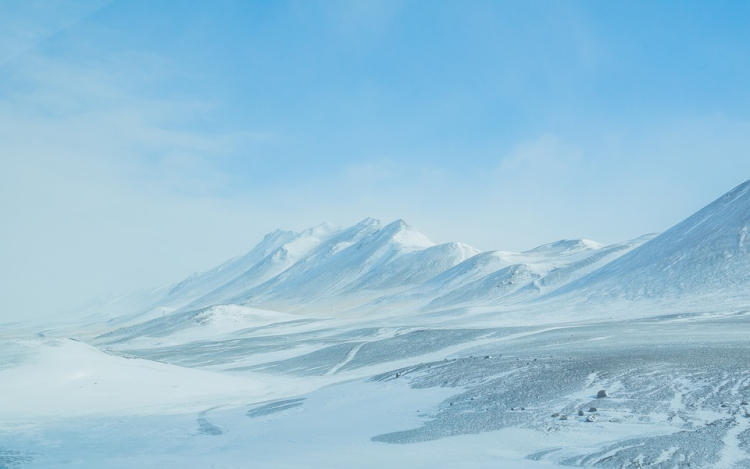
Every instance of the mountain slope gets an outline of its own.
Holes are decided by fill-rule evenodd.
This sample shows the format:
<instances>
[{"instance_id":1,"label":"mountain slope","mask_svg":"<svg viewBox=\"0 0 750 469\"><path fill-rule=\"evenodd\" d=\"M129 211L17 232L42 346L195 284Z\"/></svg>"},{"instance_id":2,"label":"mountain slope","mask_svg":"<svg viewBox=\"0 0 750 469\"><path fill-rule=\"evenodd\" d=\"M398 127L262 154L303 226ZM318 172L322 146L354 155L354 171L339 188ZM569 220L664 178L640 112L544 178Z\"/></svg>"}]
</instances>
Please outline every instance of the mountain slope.
<instances>
[{"instance_id":1,"label":"mountain slope","mask_svg":"<svg viewBox=\"0 0 750 469\"><path fill-rule=\"evenodd\" d=\"M425 250L435 244L425 235L399 220L379 229L379 223L373 220L367 224L368 230L355 230L357 237L347 237L343 247L336 245L320 249L308 258L268 282L229 298L230 303L261 305L266 308L286 310L293 309L297 306L309 307L316 304L323 304L327 307L333 304L361 302L365 300L353 298L359 297L362 290L357 286L362 278L371 275L377 276L376 272L405 255Z\"/></svg>"},{"instance_id":2,"label":"mountain slope","mask_svg":"<svg viewBox=\"0 0 750 469\"><path fill-rule=\"evenodd\" d=\"M481 254L432 279L427 283L441 292L425 306L423 310L443 309L461 306L469 306L511 304L526 302L566 284L617 258L646 241L641 238L609 246L605 246L589 240L563 240L538 247L523 253L493 252Z\"/></svg>"},{"instance_id":3,"label":"mountain slope","mask_svg":"<svg viewBox=\"0 0 750 469\"><path fill-rule=\"evenodd\" d=\"M191 302L228 283L244 273L281 246L299 237L299 233L277 230L268 234L252 249L247 253L229 260L214 268L204 272L192 274L178 283L171 286L152 289L139 290L122 295L95 299L77 308L79 314L90 314L95 319L108 318L111 323L118 324L150 316L158 316L185 306Z\"/></svg>"},{"instance_id":4,"label":"mountain slope","mask_svg":"<svg viewBox=\"0 0 750 469\"><path fill-rule=\"evenodd\" d=\"M278 230L266 235L261 242L245 255L232 259L209 271L194 274L171 288L167 295L167 301L174 299L176 304L181 306L192 299L196 299L222 286L251 269L259 262L280 248L300 238L301 234L289 231Z\"/></svg>"},{"instance_id":5,"label":"mountain slope","mask_svg":"<svg viewBox=\"0 0 750 469\"><path fill-rule=\"evenodd\" d=\"M737 187L682 222L631 252L559 290L554 296L573 295L594 298L623 298L631 300L700 295L714 293L747 294L750 286L750 193L750 180Z\"/></svg>"},{"instance_id":6,"label":"mountain slope","mask_svg":"<svg viewBox=\"0 0 750 469\"><path fill-rule=\"evenodd\" d=\"M366 220L366 221L342 231L328 224L324 224L304 231L297 236L277 248L241 275L209 292L189 304L188 307L195 308L230 302L235 298L245 295L254 288L289 274L286 270L293 269L300 269L304 265L312 265L316 263L312 260L334 252L343 245L348 245L377 229L379 222Z\"/></svg>"},{"instance_id":7,"label":"mountain slope","mask_svg":"<svg viewBox=\"0 0 750 469\"><path fill-rule=\"evenodd\" d=\"M586 274L645 242L649 237L645 237L605 247L600 244L587 240L564 240L544 245L522 253L503 251L492 251L475 254L439 273L430 272L425 278L432 277L412 285L404 291L381 295L371 302L354 309L360 313L394 310L427 312L461 307L517 304L530 301ZM406 256L401 261L412 260ZM429 249L415 255L421 255Z\"/></svg>"}]
</instances>

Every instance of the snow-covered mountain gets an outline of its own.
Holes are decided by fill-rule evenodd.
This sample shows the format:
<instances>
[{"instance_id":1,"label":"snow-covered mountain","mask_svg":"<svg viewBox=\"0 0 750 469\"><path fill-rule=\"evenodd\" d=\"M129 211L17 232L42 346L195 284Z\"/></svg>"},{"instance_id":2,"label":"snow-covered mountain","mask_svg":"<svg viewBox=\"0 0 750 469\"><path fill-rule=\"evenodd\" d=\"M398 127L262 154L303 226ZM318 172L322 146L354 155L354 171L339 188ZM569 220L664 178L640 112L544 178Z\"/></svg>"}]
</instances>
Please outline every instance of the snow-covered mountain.
<instances>
[{"instance_id":1,"label":"snow-covered mountain","mask_svg":"<svg viewBox=\"0 0 750 469\"><path fill-rule=\"evenodd\" d=\"M750 180L735 188L682 222L647 243L584 277L561 288L555 295L571 295L596 299L624 298L630 300L646 299L679 298L717 294L723 296L750 296Z\"/></svg>"},{"instance_id":2,"label":"snow-covered mountain","mask_svg":"<svg viewBox=\"0 0 750 469\"><path fill-rule=\"evenodd\" d=\"M299 233L280 230L269 234L251 251L208 271L192 275L174 286L136 293L96 304L90 307L111 315L129 313L129 318L155 317L175 311L196 311L218 305L229 304L297 314L336 314L388 312L423 312L474 306L506 306L573 296L595 300L676 297L721 292L744 295L750 284L750 182L746 182L662 235L650 235L607 246L585 239L560 240L520 253L501 251L482 252L462 243L435 244L430 238L400 219L384 226L379 221L369 218L349 228L338 228L326 223Z\"/></svg>"},{"instance_id":3,"label":"snow-covered mountain","mask_svg":"<svg viewBox=\"0 0 750 469\"><path fill-rule=\"evenodd\" d=\"M642 243L646 238L606 247L589 240L564 240L544 245L523 253L500 251L483 252L462 243L448 243L437 245L425 235L401 220L382 226L379 221L369 218L351 227L342 229L325 224L301 232L277 231L268 235L250 252L203 273L194 274L174 286L129 295L94 305L113 314L131 313L130 319L157 317L176 311L198 311L215 305L232 304L295 313L337 313L413 309L439 309L459 306L494 304L534 298L581 276L603 263L613 259Z\"/></svg>"}]
</instances>

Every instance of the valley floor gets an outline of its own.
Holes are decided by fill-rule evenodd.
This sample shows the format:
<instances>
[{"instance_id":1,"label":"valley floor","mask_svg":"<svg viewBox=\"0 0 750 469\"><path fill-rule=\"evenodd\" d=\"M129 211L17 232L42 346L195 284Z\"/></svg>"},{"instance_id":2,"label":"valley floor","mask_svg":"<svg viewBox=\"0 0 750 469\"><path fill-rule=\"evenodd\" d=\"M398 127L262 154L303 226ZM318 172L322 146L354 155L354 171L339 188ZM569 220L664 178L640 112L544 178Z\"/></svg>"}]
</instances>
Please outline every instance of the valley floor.
<instances>
[{"instance_id":1,"label":"valley floor","mask_svg":"<svg viewBox=\"0 0 750 469\"><path fill-rule=\"evenodd\" d=\"M30 337L19 330L0 339L0 468L260 468L443 467L468 468L581 466L586 467L683 467L750 468L750 313L738 308L721 313L673 312L619 320L549 321L545 325L512 324L489 313L373 320L289 319L234 329L224 334L201 335L202 325L189 323L177 333L145 334L137 327L102 336ZM599 390L607 390L608 397L596 398Z\"/></svg>"}]
</instances>

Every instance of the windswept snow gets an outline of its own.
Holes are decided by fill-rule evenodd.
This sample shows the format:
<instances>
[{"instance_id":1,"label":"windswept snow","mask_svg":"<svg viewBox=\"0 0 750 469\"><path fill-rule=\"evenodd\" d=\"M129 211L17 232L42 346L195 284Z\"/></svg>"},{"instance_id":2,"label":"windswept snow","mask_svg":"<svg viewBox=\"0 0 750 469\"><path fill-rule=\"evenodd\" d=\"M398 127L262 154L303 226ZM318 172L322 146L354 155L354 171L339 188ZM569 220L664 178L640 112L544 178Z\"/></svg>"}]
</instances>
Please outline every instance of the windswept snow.
<instances>
[{"instance_id":1,"label":"windswept snow","mask_svg":"<svg viewBox=\"0 0 750 469\"><path fill-rule=\"evenodd\" d=\"M0 413L3 425L51 418L55 419L86 416L147 414L154 413L181 413L214 405L232 403L239 405L278 394L281 390L264 379L250 375L233 376L105 353L89 345L69 339L37 339L33 340L0 340L0 350L20 355L23 362L0 369Z\"/></svg>"}]
</instances>

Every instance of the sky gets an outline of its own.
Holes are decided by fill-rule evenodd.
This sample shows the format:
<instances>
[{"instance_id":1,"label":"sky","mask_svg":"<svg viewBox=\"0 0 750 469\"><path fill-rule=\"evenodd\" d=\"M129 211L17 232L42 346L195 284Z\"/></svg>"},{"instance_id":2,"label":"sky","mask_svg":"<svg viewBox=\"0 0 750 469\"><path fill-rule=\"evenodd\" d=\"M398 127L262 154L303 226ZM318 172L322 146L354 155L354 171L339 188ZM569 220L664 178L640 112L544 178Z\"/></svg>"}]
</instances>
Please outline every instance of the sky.
<instances>
[{"instance_id":1,"label":"sky","mask_svg":"<svg viewBox=\"0 0 750 469\"><path fill-rule=\"evenodd\" d=\"M460 241L484 250L525 250L562 238L587 238L608 244L667 229L750 177L750 2L730 1L434 1L60 0L0 0L0 320L53 316L100 295L170 284L250 250L265 234L278 228L298 231L327 221L345 227L371 216L386 222L401 218L439 242Z\"/></svg>"}]
</instances>

